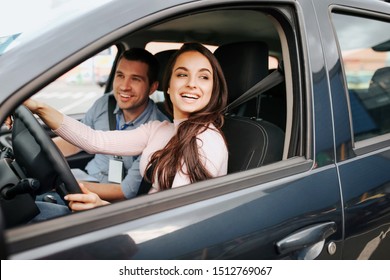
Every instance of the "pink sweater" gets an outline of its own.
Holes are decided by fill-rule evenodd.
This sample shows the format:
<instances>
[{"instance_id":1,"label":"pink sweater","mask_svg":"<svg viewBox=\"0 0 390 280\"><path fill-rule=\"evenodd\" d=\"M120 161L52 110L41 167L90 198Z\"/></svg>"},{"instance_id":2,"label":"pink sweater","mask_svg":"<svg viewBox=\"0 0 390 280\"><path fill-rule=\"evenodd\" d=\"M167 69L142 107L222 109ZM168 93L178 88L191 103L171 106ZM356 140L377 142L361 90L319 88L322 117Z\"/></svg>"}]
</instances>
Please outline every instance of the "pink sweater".
<instances>
[{"instance_id":1,"label":"pink sweater","mask_svg":"<svg viewBox=\"0 0 390 280\"><path fill-rule=\"evenodd\" d=\"M120 155L124 156L141 155L140 160L140 172L143 177L146 167L152 154L156 151L162 149L174 135L180 121L169 122L151 121L133 130L100 131L94 130L78 121L65 115L64 116L63 122L59 128L53 132L89 153L94 154L98 153L103 154ZM215 177L227 174L228 152L223 137L216 130L209 128L197 136L200 157L206 169ZM187 171L185 166L183 167L184 173L179 172L175 176L172 187L182 186L190 183L189 177L184 174ZM153 188L158 190L158 186L154 185Z\"/></svg>"}]
</instances>

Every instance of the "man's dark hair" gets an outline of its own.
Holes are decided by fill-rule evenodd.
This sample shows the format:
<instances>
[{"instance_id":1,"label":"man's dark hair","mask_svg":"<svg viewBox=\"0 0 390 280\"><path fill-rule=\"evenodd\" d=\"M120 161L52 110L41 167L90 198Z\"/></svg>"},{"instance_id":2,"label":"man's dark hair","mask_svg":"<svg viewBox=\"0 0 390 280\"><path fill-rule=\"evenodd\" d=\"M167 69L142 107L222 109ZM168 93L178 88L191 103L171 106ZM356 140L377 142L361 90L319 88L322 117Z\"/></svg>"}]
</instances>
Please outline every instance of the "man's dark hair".
<instances>
[{"instance_id":1,"label":"man's dark hair","mask_svg":"<svg viewBox=\"0 0 390 280\"><path fill-rule=\"evenodd\" d=\"M155 56L146 50L142 48L132 48L122 53L118 61L123 58L130 61L137 61L145 63L148 65L148 75L149 83L150 85L156 81L157 81L158 77L159 69L159 63Z\"/></svg>"}]
</instances>

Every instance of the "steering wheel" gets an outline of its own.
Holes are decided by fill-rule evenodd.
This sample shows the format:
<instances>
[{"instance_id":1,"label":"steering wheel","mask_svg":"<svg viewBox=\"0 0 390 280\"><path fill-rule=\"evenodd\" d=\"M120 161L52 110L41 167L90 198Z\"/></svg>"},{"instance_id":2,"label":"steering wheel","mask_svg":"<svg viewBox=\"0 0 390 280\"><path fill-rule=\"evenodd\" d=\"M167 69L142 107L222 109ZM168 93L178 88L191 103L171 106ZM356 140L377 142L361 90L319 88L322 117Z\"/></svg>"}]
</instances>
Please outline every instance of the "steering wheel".
<instances>
[{"instance_id":1,"label":"steering wheel","mask_svg":"<svg viewBox=\"0 0 390 280\"><path fill-rule=\"evenodd\" d=\"M14 116L14 120L12 132L12 142L15 159L27 177L34 178L40 181L40 187L36 194L41 194L50 191L54 188L62 197L69 193L82 193L78 183L71 171L69 165L61 152L51 139L45 130L30 111L23 104L16 109Z\"/></svg>"}]
</instances>

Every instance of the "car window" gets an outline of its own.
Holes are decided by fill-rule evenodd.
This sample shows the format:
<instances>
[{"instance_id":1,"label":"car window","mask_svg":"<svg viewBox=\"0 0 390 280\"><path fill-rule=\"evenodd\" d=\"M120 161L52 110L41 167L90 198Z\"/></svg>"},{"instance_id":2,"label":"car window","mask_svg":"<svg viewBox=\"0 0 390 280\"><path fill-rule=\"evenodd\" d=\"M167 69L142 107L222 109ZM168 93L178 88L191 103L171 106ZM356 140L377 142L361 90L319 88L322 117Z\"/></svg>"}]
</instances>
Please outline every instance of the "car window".
<instances>
[{"instance_id":1,"label":"car window","mask_svg":"<svg viewBox=\"0 0 390 280\"><path fill-rule=\"evenodd\" d=\"M65 114L70 115L82 115L91 107L95 100L96 100L104 94L104 90L117 53L117 46L112 46L78 65L66 73L44 88L32 97L51 105Z\"/></svg>"},{"instance_id":2,"label":"car window","mask_svg":"<svg viewBox=\"0 0 390 280\"><path fill-rule=\"evenodd\" d=\"M335 29L338 37L340 49L348 90L353 129L353 133L355 141L359 141L368 139L385 134L390 132L390 23L374 19L351 15L333 13L332 16Z\"/></svg>"},{"instance_id":3,"label":"car window","mask_svg":"<svg viewBox=\"0 0 390 280\"><path fill-rule=\"evenodd\" d=\"M1 55L7 50L8 46L10 46L14 40L16 40L20 34L21 33L16 33L9 35L0 37L0 55Z\"/></svg>"},{"instance_id":4,"label":"car window","mask_svg":"<svg viewBox=\"0 0 390 280\"><path fill-rule=\"evenodd\" d=\"M304 135L301 120L300 96L293 96L299 94L299 68L297 48L291 47L298 42L287 42L287 38L296 39L291 24L278 19L279 11L242 9L232 10L210 10L168 18L157 24L147 26L114 41L118 45L113 45L91 57L65 73L49 84L32 97L38 99L68 115L79 117L87 111L97 99L105 93L105 86L119 51L126 48L139 47L146 48L156 55L166 49L176 49L181 45L163 45L159 43L146 44L150 42L175 42L198 41L209 47L219 61L228 85L229 102L232 102L277 69L277 65L283 60L284 73L281 82L265 88L252 98L244 102L226 115L223 132L229 146L229 158L227 175L246 172L252 169L258 169L258 173L273 171L275 178L285 175L278 171L278 163L287 159L303 155L302 140L298 135ZM173 26L180 26L183 34L191 34L185 31L206 28L211 22L215 22L215 26L221 26L219 32L205 37L201 34L194 33L194 38L170 35L160 30L168 30ZM79 154L73 158L66 158L70 167L84 170L90 155ZM160 104L162 100L161 95L151 97ZM245 28L250 26L257 26L260 28ZM155 41L149 40L155 36ZM166 65L160 65L162 70ZM261 169L272 164L269 168ZM210 180L204 184L211 184Z\"/></svg>"}]
</instances>

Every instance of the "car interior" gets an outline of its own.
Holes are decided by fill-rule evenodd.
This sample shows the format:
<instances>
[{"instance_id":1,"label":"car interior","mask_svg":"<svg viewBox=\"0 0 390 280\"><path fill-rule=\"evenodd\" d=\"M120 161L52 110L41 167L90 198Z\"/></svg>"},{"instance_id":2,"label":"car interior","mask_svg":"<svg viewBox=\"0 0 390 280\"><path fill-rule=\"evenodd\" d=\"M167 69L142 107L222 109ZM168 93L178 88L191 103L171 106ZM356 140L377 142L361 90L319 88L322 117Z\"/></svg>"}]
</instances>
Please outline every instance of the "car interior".
<instances>
[{"instance_id":1,"label":"car interior","mask_svg":"<svg viewBox=\"0 0 390 280\"><path fill-rule=\"evenodd\" d=\"M134 47L142 47L148 49L148 44L178 44L195 41L211 47L221 65L228 84L229 100L223 131L227 140L229 153L228 176L267 165L278 163L303 154L302 142L303 126L298 117L302 108L302 97L298 95L299 90L298 74L301 70L298 61L291 60L297 50L293 33L294 25L283 14L283 9L270 9L265 7L256 9L249 8L209 10L188 14L180 14L131 33L105 47L116 46L118 51L115 58L124 50ZM15 114L15 127L11 133L2 128L0 142L2 147L1 158L6 160L0 167L2 195L1 204L8 228L27 223L37 212L34 202L35 195L45 193L54 187L61 195L77 189L77 182L69 182L69 168L83 168L93 155L84 152L64 158L48 138L55 136L40 123L38 128L28 110L19 108ZM163 74L164 66L177 48L164 47L154 53L159 61L161 69L159 79ZM103 91L108 94L112 88L113 70L110 72ZM39 180L40 186L37 190L30 186L35 183L27 180L33 178ZM22 178L29 187L20 187ZM158 106L164 111L163 101L158 101ZM73 117L80 119L83 114L72 114ZM36 153L31 151L31 147L36 147ZM18 186L18 191L9 191ZM111 68L115 69L115 59ZM38 131L38 136L32 131Z\"/></svg>"}]
</instances>

